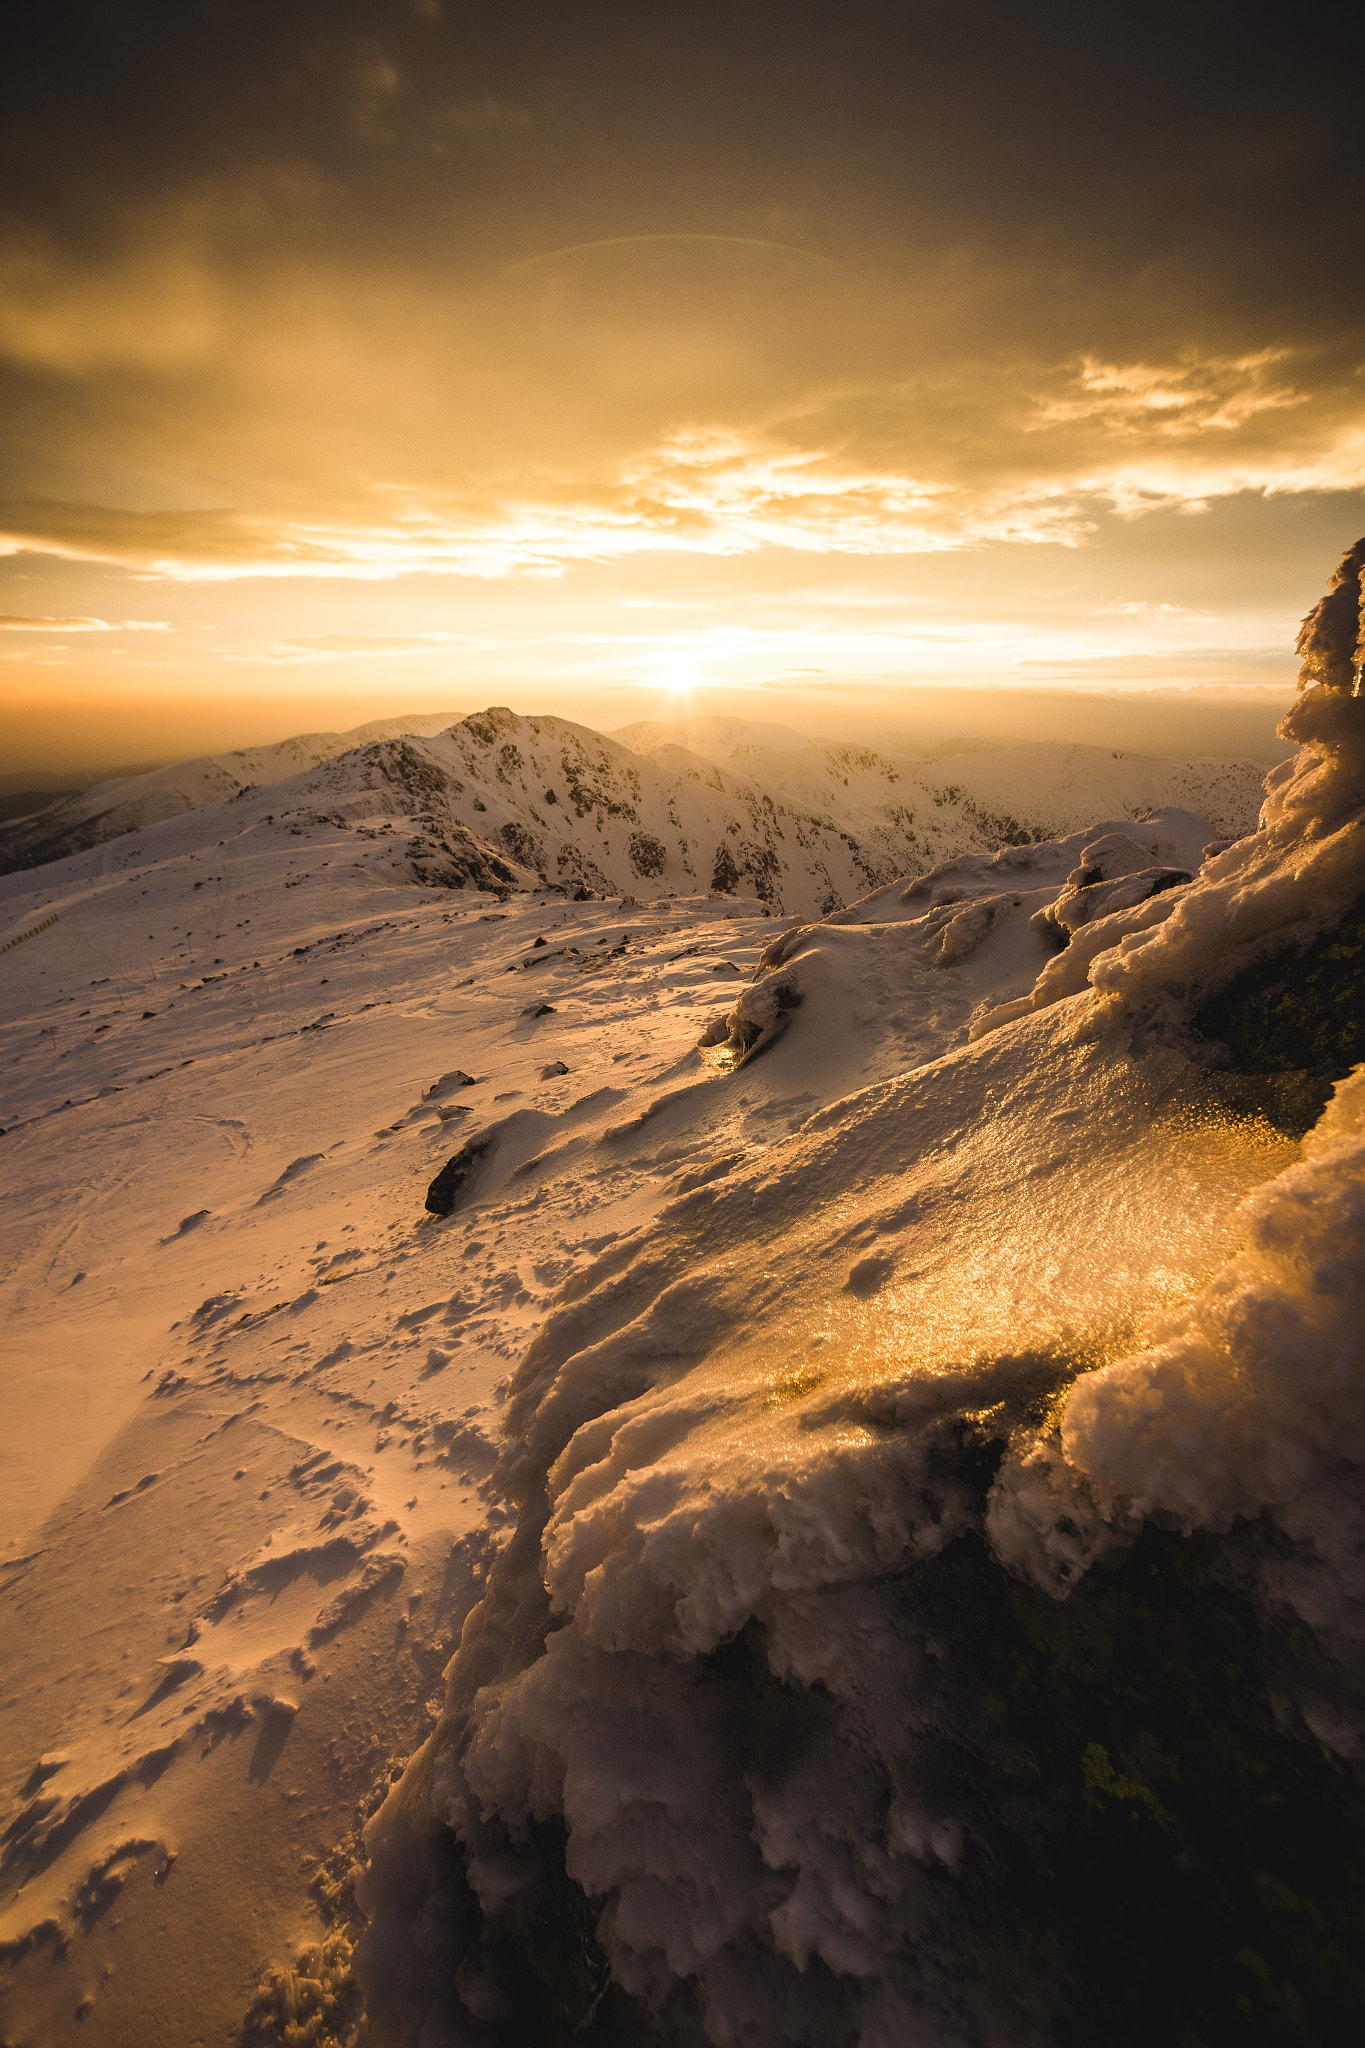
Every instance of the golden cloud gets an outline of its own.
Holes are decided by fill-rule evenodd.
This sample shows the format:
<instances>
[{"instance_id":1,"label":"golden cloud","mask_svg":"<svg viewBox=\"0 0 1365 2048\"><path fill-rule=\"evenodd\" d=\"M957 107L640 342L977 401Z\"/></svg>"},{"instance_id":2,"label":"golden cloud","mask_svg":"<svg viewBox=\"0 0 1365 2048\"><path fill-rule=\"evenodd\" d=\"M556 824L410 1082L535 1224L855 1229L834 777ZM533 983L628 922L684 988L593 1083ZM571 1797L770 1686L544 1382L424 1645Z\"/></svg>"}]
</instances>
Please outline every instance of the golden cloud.
<instances>
[{"instance_id":1,"label":"golden cloud","mask_svg":"<svg viewBox=\"0 0 1365 2048\"><path fill-rule=\"evenodd\" d=\"M1184 355L1172 364L1110 363L1085 355L1074 370L1070 394L1038 400L1033 430L1079 421L1098 422L1111 434L1185 436L1239 430L1258 414L1300 407L1311 402L1311 395L1289 383L1273 381L1271 374L1290 359L1292 350L1271 348L1238 357Z\"/></svg>"},{"instance_id":2,"label":"golden cloud","mask_svg":"<svg viewBox=\"0 0 1365 2048\"><path fill-rule=\"evenodd\" d=\"M424 654L433 656L456 650L490 651L507 644L494 638L435 631L382 634L324 634L300 635L247 651L234 648L214 649L217 658L231 662L295 665L417 657Z\"/></svg>"},{"instance_id":3,"label":"golden cloud","mask_svg":"<svg viewBox=\"0 0 1365 2048\"><path fill-rule=\"evenodd\" d=\"M260 578L336 578L378 582L409 575L558 576L575 564L608 563L649 552L722 557L772 551L865 557L957 552L990 543L1079 546L1105 510L1131 519L1156 510L1200 510L1219 498L1353 490L1365 483L1365 421L1357 393L1302 391L1285 377L1288 350L1232 357L1183 357L1174 363L1112 363L1089 357L1055 367L1051 388L1007 399L989 378L951 446L926 426L922 464L913 468L856 457L858 419L899 410L911 421L899 438L913 438L913 392L857 392L761 426L683 425L618 460L612 473L505 478L461 493L395 483L372 485L349 504L295 517L226 508L145 512L43 499L0 507L0 553L25 550L126 566L147 578L199 582ZM1274 430L1292 412L1293 435ZM299 647L279 659L310 659Z\"/></svg>"},{"instance_id":4,"label":"golden cloud","mask_svg":"<svg viewBox=\"0 0 1365 2048\"><path fill-rule=\"evenodd\" d=\"M63 634L82 633L171 632L171 622L134 619L107 621L96 617L78 616L69 617L14 615L0 615L0 630L14 632L53 633L58 632Z\"/></svg>"}]
</instances>

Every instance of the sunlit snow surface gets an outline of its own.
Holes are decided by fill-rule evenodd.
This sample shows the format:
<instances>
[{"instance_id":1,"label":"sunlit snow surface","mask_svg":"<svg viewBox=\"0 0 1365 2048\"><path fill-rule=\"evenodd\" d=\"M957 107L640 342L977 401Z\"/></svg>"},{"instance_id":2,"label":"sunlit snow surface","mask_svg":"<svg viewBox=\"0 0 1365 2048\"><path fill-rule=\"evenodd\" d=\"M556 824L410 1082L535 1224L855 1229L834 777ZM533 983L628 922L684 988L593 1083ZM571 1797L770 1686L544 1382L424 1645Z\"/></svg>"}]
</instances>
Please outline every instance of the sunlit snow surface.
<instances>
[{"instance_id":1,"label":"sunlit snow surface","mask_svg":"<svg viewBox=\"0 0 1365 2048\"><path fill-rule=\"evenodd\" d=\"M1167 1368L1134 1365L1149 1342L1179 1363L1204 1301L1276 1232L1287 1271L1301 1271L1277 1190L1325 1173L1329 1203L1352 1178L1349 1116L1319 1159L1212 1102L1181 1022L1202 988L1253 956L1309 935L1360 892L1359 733L1315 728L1267 830L1200 868L1207 825L1181 810L972 856L819 922L776 919L751 897L608 903L415 886L413 858L329 769L338 816L248 799L166 822L0 888L1 941L57 917L5 956L4 1736L12 1808L0 1931L18 2025L51 2040L187 2038L244 2014L262 1967L282 1967L331 1920L352 1932L356 1834L393 1764L417 1752L370 1831L361 1968L375 2043L497 2039L505 1987L475 1936L475 1902L490 1924L545 1855L539 1823L563 1841L617 1983L666 2011L684 2040L1014 2045L957 1906L974 1855L970 1818L926 1769L945 1675L931 1634L897 1623L890 1587L913 1564L988 1521L1001 1558L1055 1593L1126 1533L1135 1512L1125 1449L1086 1390ZM752 1621L790 1697L822 1703L780 1771L737 1734L712 1659ZM1302 1514L1324 1435L1354 1428L1353 1354L1343 1353L1292 1476L1269 1491L1230 1449L1216 1516L1259 1501ZM1037 924L1094 840L1126 837L1125 894L1061 954ZM448 1219L422 1207L432 1175L467 1140L486 1148ZM1194 1391L1163 1470L1226 1393L1217 1359L1184 1374ZM989 1503L963 1462L975 1431L1012 1435ZM1150 1504L1197 1522L1206 1504L1176 1480ZM340 2014L345 1969L318 1963Z\"/></svg>"},{"instance_id":2,"label":"sunlit snow surface","mask_svg":"<svg viewBox=\"0 0 1365 2048\"><path fill-rule=\"evenodd\" d=\"M1314 1556L1277 1586L1310 1622L1330 1627L1359 1602L1361 1107L1353 1081L1305 1149L1213 1108L1186 1021L1201 996L1256 959L1312 939L1358 896L1365 876L1365 703L1310 689L1292 719L1305 754L1273 777L1262 832L1210 861L1195 884L1120 902L1050 968L1027 956L1028 916L1063 880L1050 849L958 864L929 891L889 892L766 955L768 969L709 1039L730 1054L729 1089L811 1110L793 1129L683 1182L651 1228L573 1279L512 1377L499 1472L524 1522L452 1666L444 1724L370 1831L368 1978L380 2039L413 2040L429 2012L457 2039L508 2009L496 1958L453 1916L434 1980L414 1939L412 1863L446 1824L489 1927L535 1876L547 1822L563 1827L565 1869L600 1906L597 1933L615 1979L684 2039L730 2042L1015 2043L1049 2037L1047 1972L1004 1985L975 1912L972 1824L943 1788L941 1754L969 1677L906 1611L905 1572L984 1526L1001 1565L1062 1596L1104 1548L1130 1540L1148 1511L1187 1529L1270 1508ZM778 1756L738 1726L771 1710L756 1678L737 1694L710 1659L752 1623L789 1722ZM829 1101L830 1082L864 1039L888 1048L898 1035L922 1062ZM986 1429L1011 1440L989 1504L975 1488L969 1444ZM970 1043L929 1023L943 976L970 1010ZM659 1135L687 1129L688 1101L676 1096L655 1111Z\"/></svg>"},{"instance_id":3,"label":"sunlit snow surface","mask_svg":"<svg viewBox=\"0 0 1365 2048\"><path fill-rule=\"evenodd\" d=\"M0 2001L16 2038L89 2039L84 1998L111 2040L179 2040L240 2024L260 1969L320 1935L319 1909L345 1911L359 1810L433 1725L445 1665L511 1522L488 1479L500 1440L501 1386L565 1275L652 1216L677 1166L651 1148L602 1146L603 1131L683 1075L705 1081L693 1044L707 1018L728 1007L774 927L751 898L636 907L419 887L393 838L294 815L226 834L217 812L196 813L0 886L0 987L0 1254L6 1428L0 1441L0 1750L8 1808L0 1833ZM422 1207L428 1181L467 1135L500 1133L498 1168L472 1216L441 1224ZM769 1110L714 1092L684 1145L743 1145ZM537 1152L559 1148L554 1166L515 1174Z\"/></svg>"}]
</instances>

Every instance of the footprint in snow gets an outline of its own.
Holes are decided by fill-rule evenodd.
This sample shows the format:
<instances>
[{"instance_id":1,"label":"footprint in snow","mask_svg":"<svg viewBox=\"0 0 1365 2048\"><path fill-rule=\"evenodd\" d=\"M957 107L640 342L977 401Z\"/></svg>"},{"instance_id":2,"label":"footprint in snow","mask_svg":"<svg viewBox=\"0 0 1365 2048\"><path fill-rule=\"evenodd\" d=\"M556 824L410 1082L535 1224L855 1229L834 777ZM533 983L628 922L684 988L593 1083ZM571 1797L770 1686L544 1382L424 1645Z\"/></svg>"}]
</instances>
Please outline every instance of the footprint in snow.
<instances>
[{"instance_id":1,"label":"footprint in snow","mask_svg":"<svg viewBox=\"0 0 1365 2048\"><path fill-rule=\"evenodd\" d=\"M862 1299L875 1294L889 1279L894 1269L894 1261L886 1255L874 1254L858 1261L851 1268L846 1279L844 1290Z\"/></svg>"}]
</instances>

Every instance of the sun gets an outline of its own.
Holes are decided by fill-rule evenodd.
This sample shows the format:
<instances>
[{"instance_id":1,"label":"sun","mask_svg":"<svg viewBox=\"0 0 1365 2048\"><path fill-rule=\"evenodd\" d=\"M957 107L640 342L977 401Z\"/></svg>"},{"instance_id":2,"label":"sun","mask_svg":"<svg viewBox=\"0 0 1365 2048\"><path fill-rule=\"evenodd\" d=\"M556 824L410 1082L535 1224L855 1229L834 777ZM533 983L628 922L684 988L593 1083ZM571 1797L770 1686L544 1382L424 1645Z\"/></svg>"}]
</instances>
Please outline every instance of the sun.
<instances>
[{"instance_id":1,"label":"sun","mask_svg":"<svg viewBox=\"0 0 1365 2048\"><path fill-rule=\"evenodd\" d=\"M649 671L648 680L652 686L662 691L675 702L687 701L696 690L704 686L708 680L697 672L693 657L682 652L662 657Z\"/></svg>"}]
</instances>

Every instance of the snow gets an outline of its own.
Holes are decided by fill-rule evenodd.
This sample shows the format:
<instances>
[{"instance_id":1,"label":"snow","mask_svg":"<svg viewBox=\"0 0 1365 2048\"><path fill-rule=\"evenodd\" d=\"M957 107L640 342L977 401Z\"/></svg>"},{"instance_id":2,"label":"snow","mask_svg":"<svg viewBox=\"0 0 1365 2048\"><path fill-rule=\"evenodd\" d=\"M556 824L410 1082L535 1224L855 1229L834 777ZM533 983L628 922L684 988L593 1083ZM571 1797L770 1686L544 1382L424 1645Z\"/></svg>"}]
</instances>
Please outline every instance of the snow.
<instances>
[{"instance_id":1,"label":"snow","mask_svg":"<svg viewBox=\"0 0 1365 2048\"><path fill-rule=\"evenodd\" d=\"M1016 1046L959 1052L818 1111L789 1139L670 1204L629 1264L609 1253L599 1283L551 1316L513 1379L500 1477L524 1507L549 1494L542 1560L526 1559L528 1604L545 1584L562 1626L539 1661L480 1694L462 1767L441 1755L433 1796L479 1855L489 1815L564 1813L570 1827L570 1870L616 1901L608 1950L622 1981L663 1997L679 1949L705 1978L705 1951L730 1920L749 1944L761 1862L747 1844L750 1804L737 1780L715 1796L689 1700L699 1679L693 1664L755 1615L768 1626L778 1673L834 1683L843 1636L828 1599L916 1556L932 1556L969 1516L965 1491L931 1483L932 1430L986 1359L1121 1318L1192 1273L1221 1241L1237 1197L1273 1163L1260 1146L1217 1143L1192 1158L1178 1117L1159 1115L1172 1083L1165 1060L1125 1061L1117 1092L1110 1046L1047 1018L1032 1024L1024 1075ZM680 1793L670 1802L654 1775L638 1795L603 1758L637 1753L600 1715L625 1684L637 1715L664 1716ZM807 1077L828 1040L806 1013L820 1001L814 990L766 1061L770 1093ZM849 1930L808 1903L805 1942L841 1968ZM1093 1257L1067 1225L1078 1203L1107 1245L1107 1289L1097 1301ZM862 1945L894 1959L898 1885ZM733 1814L724 1855L712 1849L719 1814ZM681 1868L685 1881L658 1887L659 1861ZM1091 1148L1082 1135L1098 1123L1110 1142Z\"/></svg>"},{"instance_id":2,"label":"snow","mask_svg":"<svg viewBox=\"0 0 1365 2048\"><path fill-rule=\"evenodd\" d=\"M1003 1475L992 1519L998 1550L1043 1583L1063 1587L1107 1548L1159 1510L1186 1528L1226 1528L1234 1517L1272 1509L1288 1532L1331 1561L1337 1583L1332 1609L1365 1601L1363 1532L1339 1471L1365 1462L1365 1412L1360 1383L1365 1227L1365 1070L1341 1083L1296 1163L1246 1201L1236 1221L1247 1246L1195 1298L1152 1327L1151 1346L1082 1382L1068 1401L1054 1440L1035 1446ZM1178 1016L1245 967L1287 947L1302 951L1365 891L1365 700L1318 686L1306 690L1284 725L1305 747L1295 763L1270 775L1261 831L1210 861L1199 884L1141 944L1128 935L1091 965L1091 984L1141 1018Z\"/></svg>"},{"instance_id":3,"label":"snow","mask_svg":"<svg viewBox=\"0 0 1365 2048\"><path fill-rule=\"evenodd\" d=\"M1196 1296L1151 1325L1149 1347L1086 1378L1068 1399L1058 1429L1007 1467L998 1485L991 1524L996 1549L1050 1589L1062 1590L1106 1550L1130 1537L1143 1520L1161 1512L1185 1528L1229 1528L1234 1518L1271 1509L1288 1535L1311 1549L1316 1565L1294 1598L1307 1620L1358 1631L1365 1594L1365 1533L1347 1471L1365 1464L1365 1409L1360 1386L1360 1333L1365 1304L1365 1070L1342 1082L1299 1160L1247 1199L1237 1217L1244 1246Z\"/></svg>"},{"instance_id":4,"label":"snow","mask_svg":"<svg viewBox=\"0 0 1365 2048\"><path fill-rule=\"evenodd\" d=\"M631 747L560 718L524 718L498 707L433 732L380 736L359 747L344 744L358 736L315 735L271 749L194 763L89 793L0 838L11 862L102 845L110 862L127 861L129 835L159 851L177 844L175 819L190 814L190 844L217 837L236 848L246 828L281 818L326 818L347 829L391 833L403 876L442 885L461 880L492 888L547 884L605 895L709 892L757 898L777 914L821 915L955 854L1065 834L1105 814L1135 818L1173 803L1191 805L1223 835L1249 829L1260 799L1260 771L1251 763L1152 761L1095 748L1027 747L927 761L805 741L790 749L785 729L723 720L635 729ZM700 752L661 737L673 730L699 742Z\"/></svg>"},{"instance_id":5,"label":"snow","mask_svg":"<svg viewBox=\"0 0 1365 2048\"><path fill-rule=\"evenodd\" d=\"M1025 1571L1058 1544L1074 1570L1153 1511L1216 1519L1281 1501L1288 1533L1316 1555L1280 1589L1307 1614L1335 1619L1354 1595L1355 1481L1323 1477L1362 1457L1358 1277L1342 1246L1359 1242L1359 1079L1348 1087L1306 1154L1268 1129L1207 1114L1197 1054L1153 1001L1158 975L1138 949L1090 953L1071 1001L1050 997L963 1046L963 1012L1038 972L1035 908L1116 828L1102 825L1065 843L964 860L767 948L767 970L711 1035L749 1099L810 1108L789 1131L678 1190L652 1226L573 1281L512 1377L498 1477L538 1538L499 1566L497 1635L473 1628L433 1742L370 1830L370 1984L383 2023L383 1981L405 1936L385 1914L394 1857L419 1853L432 1814L465 1844L469 1881L490 1916L526 1877L530 1825L562 1821L568 1873L604 1904L597 1930L617 1981L657 2010L696 2011L696 2039L1013 2039L964 1911L956 1924L934 1872L960 1865L969 1824L922 1774L939 1727L931 1656L897 1620L897 1577L979 1523L971 1488L945 1455L943 1432L964 1409L1025 1413L1058 1357L1087 1366L1052 1439L1005 1470L988 1525L1002 1561ZM1184 1004L1268 946L1308 932L1315 885L1361 889L1361 709L1304 701L1294 727L1311 751L1272 786L1264 832L1199 869L1196 819L1159 820L1139 855L1181 854L1198 876L1178 889L1167 929L1200 935L1167 957ZM803 1757L774 1781L747 1771L706 1660L757 1622L772 1679L831 1702ZM461 1968L467 2011L496 1996L474 1944ZM1134 956L1147 970L1126 1007L1116 985ZM1122 1362L1148 1327L1167 1348Z\"/></svg>"},{"instance_id":6,"label":"snow","mask_svg":"<svg viewBox=\"0 0 1365 2048\"><path fill-rule=\"evenodd\" d=\"M266 1971L265 2010L339 2010L350 1996L355 1885L371 1922L356 1959L374 2041L476 2040L502 1993L439 1846L448 1827L489 1921L529 1881L542 1823L559 1826L619 1983L683 2015L685 2040L1010 2041L953 1889L973 1865L973 1824L925 1762L944 1711L931 1642L896 1619L890 1582L987 1518L997 1559L1059 1592L1151 1513L1212 1527L1267 1506L1312 1564L1287 1562L1282 1595L1331 1628L1356 1599L1347 1470L1358 1462L1360 1079L1347 1084L1306 1146L1210 1110L1185 1022L1200 994L1284 943L1306 944L1365 881L1360 701L1309 690L1293 716L1302 755L1273 776L1262 829L1205 859L1204 848L1255 824L1243 769L1041 747L918 762L732 729L617 736L494 709L436 733L383 736L0 881L1 972L2 1285L10 1426L0 1447L0 1714L10 1807L0 1869L0 1957L16 2039L189 2040L239 2028ZM822 1702L782 1774L752 1767L717 1657L754 1621L780 1698ZM949 1452L963 1416L994 1412L1019 1433L987 1511ZM1061 923L1044 912L1173 871L1193 878ZM1029 1419L1062 1362L1082 1375L1045 1430ZM444 1215L425 1206L432 1181L464 1154ZM1004 806L1027 813L1028 843L1007 844Z\"/></svg>"},{"instance_id":7,"label":"snow","mask_svg":"<svg viewBox=\"0 0 1365 2048\"><path fill-rule=\"evenodd\" d=\"M320 732L293 736L282 742L196 758L132 776L103 781L68 798L61 799L0 832L0 859L5 867L42 862L132 832L251 787L273 784L371 741L442 731L452 722L451 714L417 714L373 721L344 733Z\"/></svg>"}]
</instances>

